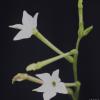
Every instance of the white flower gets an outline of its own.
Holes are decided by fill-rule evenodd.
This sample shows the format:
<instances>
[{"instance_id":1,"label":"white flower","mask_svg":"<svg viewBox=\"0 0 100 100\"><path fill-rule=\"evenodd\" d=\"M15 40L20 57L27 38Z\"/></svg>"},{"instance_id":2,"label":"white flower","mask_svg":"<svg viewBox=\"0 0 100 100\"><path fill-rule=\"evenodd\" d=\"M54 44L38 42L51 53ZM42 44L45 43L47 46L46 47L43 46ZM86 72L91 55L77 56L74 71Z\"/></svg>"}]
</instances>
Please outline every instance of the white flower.
<instances>
[{"instance_id":1,"label":"white flower","mask_svg":"<svg viewBox=\"0 0 100 100\"><path fill-rule=\"evenodd\" d=\"M18 40L30 38L32 35L33 34L35 34L35 32L37 29L36 30L37 26L37 23L38 13L35 14L33 18L31 15L30 15L25 11L23 11L22 24L17 24L9 26L11 28L19 29L20 30L16 36L15 36L13 40Z\"/></svg>"},{"instance_id":2,"label":"white flower","mask_svg":"<svg viewBox=\"0 0 100 100\"><path fill-rule=\"evenodd\" d=\"M43 82L43 85L38 88L33 90L33 91L40 92L44 92L43 95L44 100L49 100L55 96L56 96L57 93L68 94L68 92L67 88L66 88L64 83L60 81L62 80L59 78L59 70L57 70L53 72L51 77L50 74L46 73L42 74L37 74L36 76L40 78Z\"/></svg>"}]
</instances>

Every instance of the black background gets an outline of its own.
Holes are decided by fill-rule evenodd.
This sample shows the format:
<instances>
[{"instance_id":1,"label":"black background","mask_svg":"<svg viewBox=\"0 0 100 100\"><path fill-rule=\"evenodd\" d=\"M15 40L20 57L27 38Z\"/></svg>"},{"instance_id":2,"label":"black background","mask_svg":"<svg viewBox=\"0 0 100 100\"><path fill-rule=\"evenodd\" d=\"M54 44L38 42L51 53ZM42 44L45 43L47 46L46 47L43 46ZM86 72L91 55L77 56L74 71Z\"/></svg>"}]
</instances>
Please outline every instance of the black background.
<instances>
[{"instance_id":1,"label":"black background","mask_svg":"<svg viewBox=\"0 0 100 100\"><path fill-rule=\"evenodd\" d=\"M9 29L8 26L11 25L18 23L21 23L22 15L23 10L27 10L26 11L33 16L36 12L39 12L38 25L38 30L49 40L59 48L63 51L66 52L74 48L76 43L77 35L78 23L77 0L1 0L0 5L0 26L1 24L0 31L0 51L1 55L0 68L0 99L5 100L43 100L42 93L33 93L31 90L39 86L39 85L29 82L25 81L26 82L17 83L14 85L11 84L11 80L13 76L19 72L25 72L25 67L29 64L33 62L45 59L51 57L58 55L42 43L35 37L33 36L29 39L15 42L13 41L13 37L17 34L18 30L13 29ZM100 45L100 24L99 26L100 20L100 1L98 0L84 0L84 15L85 27L92 25L95 26L93 30L88 36L81 40L79 51L78 70L78 78L82 83L79 100L100 99ZM69 63L64 60L66 59L62 59L58 61L43 68L41 71L33 72L28 73L31 75L35 75L37 73L41 73L48 72L52 73L55 70L59 68L60 70L60 76L63 82L72 82L73 80L72 69L72 65ZM57 96L51 100L71 100L70 96L60 94L57 94Z\"/></svg>"}]
</instances>

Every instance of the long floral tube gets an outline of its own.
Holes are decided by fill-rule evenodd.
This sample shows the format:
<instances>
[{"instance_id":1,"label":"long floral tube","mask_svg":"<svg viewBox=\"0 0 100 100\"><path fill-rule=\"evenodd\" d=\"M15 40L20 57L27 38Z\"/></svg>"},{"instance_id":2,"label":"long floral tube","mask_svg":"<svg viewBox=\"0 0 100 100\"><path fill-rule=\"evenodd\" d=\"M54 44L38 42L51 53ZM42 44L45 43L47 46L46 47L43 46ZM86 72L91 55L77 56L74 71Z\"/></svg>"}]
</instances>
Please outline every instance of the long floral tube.
<instances>
[{"instance_id":1,"label":"long floral tube","mask_svg":"<svg viewBox=\"0 0 100 100\"><path fill-rule=\"evenodd\" d=\"M33 63L29 65L26 67L26 71L33 71L38 70L49 64L54 62L64 57L66 57L70 55L72 55L78 52L76 51L78 50L74 49L64 54L56 56L57 57L53 57L46 60L40 61L36 63Z\"/></svg>"},{"instance_id":2,"label":"long floral tube","mask_svg":"<svg viewBox=\"0 0 100 100\"><path fill-rule=\"evenodd\" d=\"M63 54L65 53L60 50L49 41L38 31L33 35L35 36L47 46L57 53L59 54ZM65 57L63 57L71 63L73 63L73 57L69 55Z\"/></svg>"}]
</instances>

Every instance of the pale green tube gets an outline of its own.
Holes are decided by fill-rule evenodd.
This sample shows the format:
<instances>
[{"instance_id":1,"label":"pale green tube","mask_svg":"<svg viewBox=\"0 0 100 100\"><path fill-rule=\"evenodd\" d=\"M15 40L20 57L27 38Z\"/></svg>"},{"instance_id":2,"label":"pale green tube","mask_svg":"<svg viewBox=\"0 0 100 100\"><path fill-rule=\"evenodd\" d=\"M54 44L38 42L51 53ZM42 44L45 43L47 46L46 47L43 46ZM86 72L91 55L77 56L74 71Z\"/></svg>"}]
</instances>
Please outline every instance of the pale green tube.
<instances>
[{"instance_id":1,"label":"pale green tube","mask_svg":"<svg viewBox=\"0 0 100 100\"><path fill-rule=\"evenodd\" d=\"M55 46L43 36L40 32L36 31L37 32L33 35L35 36L47 46L57 53L60 54L65 54ZM73 57L69 55L64 58L69 61L71 63L73 63Z\"/></svg>"},{"instance_id":2,"label":"pale green tube","mask_svg":"<svg viewBox=\"0 0 100 100\"><path fill-rule=\"evenodd\" d=\"M49 64L54 62L64 57L66 57L73 54L77 53L77 50L75 49L72 50L64 54L56 56L57 57L53 57L46 60L41 61L36 63L30 64L30 65L26 67L26 71L33 71L38 70Z\"/></svg>"}]
</instances>

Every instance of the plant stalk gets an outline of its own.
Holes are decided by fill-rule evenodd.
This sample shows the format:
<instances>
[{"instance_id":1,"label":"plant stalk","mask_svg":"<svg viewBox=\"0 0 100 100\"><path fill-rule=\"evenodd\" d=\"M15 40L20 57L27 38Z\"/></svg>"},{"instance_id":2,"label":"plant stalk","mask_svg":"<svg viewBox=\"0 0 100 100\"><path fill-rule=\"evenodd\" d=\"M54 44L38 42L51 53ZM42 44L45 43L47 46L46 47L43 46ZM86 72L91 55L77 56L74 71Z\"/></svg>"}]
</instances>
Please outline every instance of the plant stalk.
<instances>
[{"instance_id":1,"label":"plant stalk","mask_svg":"<svg viewBox=\"0 0 100 100\"><path fill-rule=\"evenodd\" d=\"M79 47L80 41L82 39L84 31L84 26L83 13L83 0L78 0L78 9L79 21L79 25L78 34L78 38L76 44L76 50L79 51ZM77 70L78 64L77 65L78 61L78 56L79 52L78 53L74 55L73 69L74 76L74 80L75 82L78 81L78 75L77 71L78 69ZM75 100L78 100L80 88L80 85L78 85L78 86L75 93L74 92L74 96Z\"/></svg>"}]
</instances>

